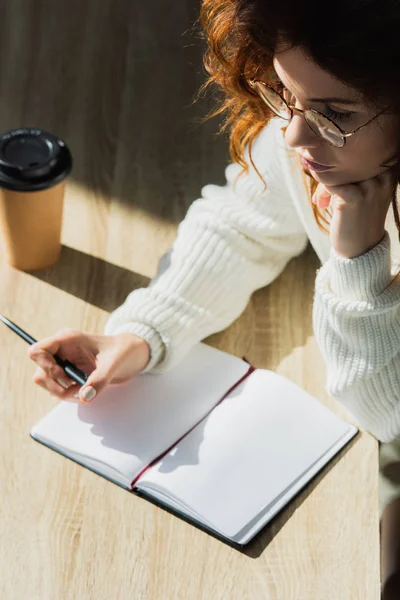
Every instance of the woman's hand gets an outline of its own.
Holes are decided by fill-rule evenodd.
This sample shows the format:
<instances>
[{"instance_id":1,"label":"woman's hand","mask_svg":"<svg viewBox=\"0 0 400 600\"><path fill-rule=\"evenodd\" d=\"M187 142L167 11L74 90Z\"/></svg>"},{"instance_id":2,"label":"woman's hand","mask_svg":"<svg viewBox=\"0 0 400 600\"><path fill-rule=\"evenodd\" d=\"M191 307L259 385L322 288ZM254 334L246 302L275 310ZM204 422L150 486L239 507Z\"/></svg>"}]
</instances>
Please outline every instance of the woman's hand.
<instances>
[{"instance_id":1,"label":"woman's hand","mask_svg":"<svg viewBox=\"0 0 400 600\"><path fill-rule=\"evenodd\" d=\"M343 257L354 258L367 252L379 243L384 236L386 216L397 185L397 177L395 171L390 169L370 179L352 184L333 186L329 186L319 183L312 201L321 208L331 207L332 217L330 227L331 244L335 251Z\"/></svg>"},{"instance_id":2,"label":"woman's hand","mask_svg":"<svg viewBox=\"0 0 400 600\"><path fill-rule=\"evenodd\" d=\"M146 341L132 334L127 333L119 334L114 336L94 335L68 329L62 330L52 337L48 338L36 343L29 348L28 355L38 366L33 378L34 383L39 385L55 396L61 399L70 399L78 394L81 401L90 401L96 396L108 385L114 383L122 383L134 377L144 369L150 358L150 348ZM57 353L62 359L67 359L88 375L88 379L85 385L81 388L65 374L63 370L56 362L53 355Z\"/></svg>"}]
</instances>

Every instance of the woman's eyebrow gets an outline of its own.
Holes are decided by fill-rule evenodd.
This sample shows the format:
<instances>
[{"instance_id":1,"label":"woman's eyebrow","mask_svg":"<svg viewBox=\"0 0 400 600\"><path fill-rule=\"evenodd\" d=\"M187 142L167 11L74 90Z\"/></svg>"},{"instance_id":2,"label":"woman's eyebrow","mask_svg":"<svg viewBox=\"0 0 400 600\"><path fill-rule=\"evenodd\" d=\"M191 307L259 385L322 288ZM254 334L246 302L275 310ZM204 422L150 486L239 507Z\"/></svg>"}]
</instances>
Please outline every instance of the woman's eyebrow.
<instances>
[{"instance_id":1,"label":"woman's eyebrow","mask_svg":"<svg viewBox=\"0 0 400 600\"><path fill-rule=\"evenodd\" d=\"M335 103L339 103L345 105L359 105L360 101L348 99L336 97L327 97L325 98L310 98L307 102L327 103L331 102ZM286 87L275 70L274 70L272 79L276 79L276 82L281 84Z\"/></svg>"},{"instance_id":2,"label":"woman's eyebrow","mask_svg":"<svg viewBox=\"0 0 400 600\"><path fill-rule=\"evenodd\" d=\"M358 100L351 100L348 98L338 98L333 96L328 98L309 98L308 102L334 102L338 104L346 104L352 106L361 104ZM276 79L276 83L280 83L284 87L286 87L276 71L272 80Z\"/></svg>"}]
</instances>

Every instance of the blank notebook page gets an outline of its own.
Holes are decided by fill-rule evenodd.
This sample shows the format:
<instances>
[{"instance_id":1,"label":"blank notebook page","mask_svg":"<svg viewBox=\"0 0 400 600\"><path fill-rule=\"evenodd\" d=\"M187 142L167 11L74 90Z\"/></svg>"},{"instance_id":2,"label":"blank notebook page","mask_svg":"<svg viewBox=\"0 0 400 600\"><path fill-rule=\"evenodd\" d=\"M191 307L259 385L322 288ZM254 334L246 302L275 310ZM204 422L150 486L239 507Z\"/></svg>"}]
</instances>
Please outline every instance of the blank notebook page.
<instances>
[{"instance_id":1,"label":"blank notebook page","mask_svg":"<svg viewBox=\"0 0 400 600\"><path fill-rule=\"evenodd\" d=\"M189 507L191 513L229 537L233 537L267 506L275 500L334 445L354 427L343 421L303 390L275 373L263 370L256 370L246 379L197 427L140 479L139 488L161 491L161 497L179 498L177 505Z\"/></svg>"},{"instance_id":2,"label":"blank notebook page","mask_svg":"<svg viewBox=\"0 0 400 600\"><path fill-rule=\"evenodd\" d=\"M89 458L91 466L97 465L100 472L102 463L123 476L121 482L128 486L141 469L168 448L206 414L234 384L244 376L250 367L245 361L204 344L198 344L191 350L178 367L160 375L148 373L140 375L126 384L110 386L96 399L89 404L63 401L47 414L31 431L33 437L76 458Z\"/></svg>"}]
</instances>

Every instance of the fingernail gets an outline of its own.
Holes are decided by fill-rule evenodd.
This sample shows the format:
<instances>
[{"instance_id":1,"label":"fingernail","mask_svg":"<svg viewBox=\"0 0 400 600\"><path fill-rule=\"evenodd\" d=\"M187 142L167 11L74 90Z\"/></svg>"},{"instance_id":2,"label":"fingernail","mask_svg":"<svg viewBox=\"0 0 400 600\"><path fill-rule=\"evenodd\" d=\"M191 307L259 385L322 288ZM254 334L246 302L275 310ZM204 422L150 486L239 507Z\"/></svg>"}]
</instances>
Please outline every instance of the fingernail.
<instances>
[{"instance_id":1,"label":"fingernail","mask_svg":"<svg viewBox=\"0 0 400 600\"><path fill-rule=\"evenodd\" d=\"M69 383L68 383L63 380L59 378L56 379L56 380L59 384L60 385L65 389L68 389L69 387Z\"/></svg>"},{"instance_id":2,"label":"fingernail","mask_svg":"<svg viewBox=\"0 0 400 600\"><path fill-rule=\"evenodd\" d=\"M96 395L97 392L96 391L92 386L88 386L82 391L82 395L84 398L86 402L90 402Z\"/></svg>"},{"instance_id":3,"label":"fingernail","mask_svg":"<svg viewBox=\"0 0 400 600\"><path fill-rule=\"evenodd\" d=\"M79 394L77 393L76 395L75 393L73 397L76 399L79 399Z\"/></svg>"},{"instance_id":4,"label":"fingernail","mask_svg":"<svg viewBox=\"0 0 400 600\"><path fill-rule=\"evenodd\" d=\"M317 200L315 194L312 196L312 203L315 204L317 203Z\"/></svg>"}]
</instances>

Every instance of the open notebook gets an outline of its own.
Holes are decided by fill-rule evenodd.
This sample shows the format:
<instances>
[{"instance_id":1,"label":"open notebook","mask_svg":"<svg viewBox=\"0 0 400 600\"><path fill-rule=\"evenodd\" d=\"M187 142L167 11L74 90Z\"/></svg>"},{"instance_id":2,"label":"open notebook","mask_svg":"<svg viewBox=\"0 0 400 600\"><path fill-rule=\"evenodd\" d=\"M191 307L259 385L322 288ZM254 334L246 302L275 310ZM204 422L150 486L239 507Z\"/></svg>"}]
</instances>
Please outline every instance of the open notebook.
<instances>
[{"instance_id":1,"label":"open notebook","mask_svg":"<svg viewBox=\"0 0 400 600\"><path fill-rule=\"evenodd\" d=\"M192 522L236 544L245 544L279 512L310 480L359 430L342 420L304 391L286 379L270 371L254 369L245 361L201 343L191 350L178 366L162 374L141 374L129 383L111 386L91 404L62 401L30 431L33 438L125 488L150 498Z\"/></svg>"}]
</instances>

